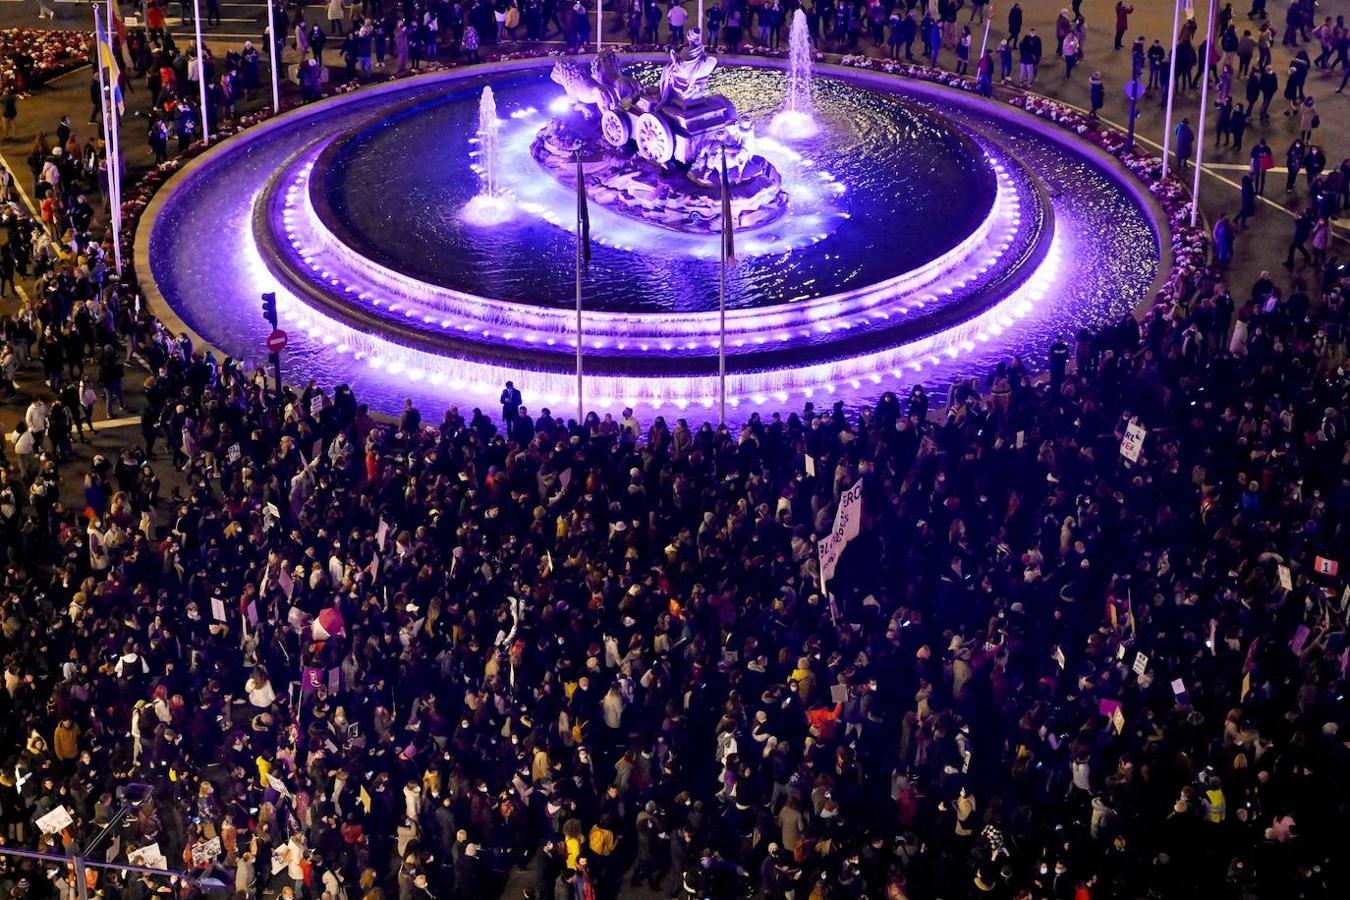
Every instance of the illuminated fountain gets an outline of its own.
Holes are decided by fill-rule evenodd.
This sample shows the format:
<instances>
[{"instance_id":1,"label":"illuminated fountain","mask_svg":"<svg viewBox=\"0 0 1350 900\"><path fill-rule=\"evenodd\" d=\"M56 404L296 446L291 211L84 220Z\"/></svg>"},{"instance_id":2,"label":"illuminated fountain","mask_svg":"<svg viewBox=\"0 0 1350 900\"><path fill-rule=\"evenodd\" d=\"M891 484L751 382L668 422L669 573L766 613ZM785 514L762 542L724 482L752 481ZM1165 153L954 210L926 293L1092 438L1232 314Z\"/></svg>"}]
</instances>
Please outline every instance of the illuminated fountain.
<instances>
[{"instance_id":1,"label":"illuminated fountain","mask_svg":"<svg viewBox=\"0 0 1350 900\"><path fill-rule=\"evenodd\" d=\"M782 139L797 140L813 137L819 132L814 116L814 104L812 94L813 76L813 51L805 12L799 8L795 13L789 33L788 52L788 69L786 85L786 100L783 110L774 117L770 125L770 133Z\"/></svg>"},{"instance_id":2,"label":"illuminated fountain","mask_svg":"<svg viewBox=\"0 0 1350 900\"><path fill-rule=\"evenodd\" d=\"M494 92L490 85L484 87L480 96L477 133L479 169L483 189L466 205L464 212L466 220L476 225L491 226L502 224L514 218L515 206L510 196L502 191L499 185L499 174L501 165L500 142L501 121L498 116Z\"/></svg>"},{"instance_id":3,"label":"illuminated fountain","mask_svg":"<svg viewBox=\"0 0 1350 900\"><path fill-rule=\"evenodd\" d=\"M259 290L276 290L293 379L348 384L374 409L397 414L408 396L429 412L450 403L490 406L507 378L522 388L530 407L573 413L576 393L576 159L580 154L590 207L591 260L582 275L581 338L588 409L716 409L724 328L729 408L875 398L880 391L977 373L990 359L1017 353L1034 362L1059 335L1117 316L1148 291L1165 240L1109 171L1017 111L994 108L964 92L823 66L815 75L830 106L809 143L770 132L775 116L811 110L809 35L798 37L793 71L766 62L720 67L699 41L667 60L636 59L626 72L613 54L505 63L497 69L437 73L295 110L211 151L165 186L137 233L150 303L170 306L203 341L244 360L258 359L270 326L253 312ZM727 279L725 316L720 314L718 166L726 148L739 260Z\"/></svg>"}]
</instances>

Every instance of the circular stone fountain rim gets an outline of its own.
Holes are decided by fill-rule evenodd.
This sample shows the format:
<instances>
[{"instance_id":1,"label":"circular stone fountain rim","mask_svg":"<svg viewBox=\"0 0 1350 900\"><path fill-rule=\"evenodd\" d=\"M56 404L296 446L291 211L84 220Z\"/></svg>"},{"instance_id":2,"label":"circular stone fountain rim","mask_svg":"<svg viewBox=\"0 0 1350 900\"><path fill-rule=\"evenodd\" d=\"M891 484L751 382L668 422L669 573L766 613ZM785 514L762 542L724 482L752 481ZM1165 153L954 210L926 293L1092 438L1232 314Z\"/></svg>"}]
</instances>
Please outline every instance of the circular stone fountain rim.
<instances>
[{"instance_id":1,"label":"circular stone fountain rim","mask_svg":"<svg viewBox=\"0 0 1350 900\"><path fill-rule=\"evenodd\" d=\"M990 229L1002 201L997 165L1022 168L1021 163L1012 157L993 158L967 130L950 120L941 109L919 109L921 114L929 117L962 145L978 169L972 174L981 178L991 197L974 226L943 251L916 266L853 287L793 300L786 300L726 310L727 320L758 317L776 310L824 309L921 279L920 286L906 287L905 291L923 292L922 284L965 263L973 237ZM315 177L309 178L308 196L316 217L336 240L375 265L390 270L435 290L458 295L458 300L496 307L509 307L549 315L558 311L570 317L567 308L485 295L442 281L431 281L415 273L399 272L399 263L350 226L334 208L329 195L331 165L339 155L350 151L354 141L379 126L382 121L403 115L419 105L444 99L419 95L382 110L337 133L318 139L325 142L314 163ZM634 316L655 320L701 321L714 328L719 314L717 309L677 311L636 308L585 309L588 322L619 322ZM900 91L882 91L889 96L903 96ZM756 229L745 229L744 234L752 237Z\"/></svg>"},{"instance_id":2,"label":"circular stone fountain rim","mask_svg":"<svg viewBox=\"0 0 1350 900\"><path fill-rule=\"evenodd\" d=\"M362 88L358 95L340 94L286 111L233 134L183 165L160 185L150 199L136 228L134 242L134 266L141 275L140 288L152 313L172 331L187 336L195 345L222 356L227 355L186 323L160 291L150 262L150 247L155 225L167 202L204 167L214 164L220 157L237 152L258 136L317 116L334 107L440 80L452 81L473 79L552 65L557 59L550 55L534 58L495 62L403 78ZM1081 139L1019 107L1001 101L988 104L989 117L1011 119L1091 160L1148 213L1145 218L1155 235L1160 263L1153 282L1134 307L1136 318L1150 308L1173 268L1170 222L1157 200L1121 161L1093 143ZM844 80L886 87L900 82L916 93L925 94L939 103L953 101L972 107L988 103L962 89L914 78L836 64L817 63L818 70ZM780 69L787 67L784 60L762 57L734 56L735 64ZM659 61L666 57L655 53L638 53L629 59Z\"/></svg>"},{"instance_id":3,"label":"circular stone fountain rim","mask_svg":"<svg viewBox=\"0 0 1350 900\"><path fill-rule=\"evenodd\" d=\"M435 355L498 365L506 363L543 372L568 365L574 358L574 343L510 345L478 340L473 332L428 330L414 321L384 316L342 301L349 298L315 278L278 242L275 230L266 227L281 196L275 183L292 169L295 159L308 153L314 142L300 149L271 175L253 210L253 233L260 249L265 250L264 265L284 288L312 310L357 331L381 332L400 345ZM1050 251L1055 237L1055 217L1051 202L1038 180L1030 183L1039 211L1037 234L1019 253L1022 261L1008 266L993 282L980 286L953 305L942 307L920 318L897 317L870 329L847 329L837 340L819 345L783 345L777 342L727 348L728 356L746 371L782 371L806 365L865 356L881 349L910 345L981 317L1036 276ZM717 357L708 353L674 356L650 355L635 347L623 353L589 352L587 369L600 375L664 377L706 376L716 371Z\"/></svg>"}]
</instances>

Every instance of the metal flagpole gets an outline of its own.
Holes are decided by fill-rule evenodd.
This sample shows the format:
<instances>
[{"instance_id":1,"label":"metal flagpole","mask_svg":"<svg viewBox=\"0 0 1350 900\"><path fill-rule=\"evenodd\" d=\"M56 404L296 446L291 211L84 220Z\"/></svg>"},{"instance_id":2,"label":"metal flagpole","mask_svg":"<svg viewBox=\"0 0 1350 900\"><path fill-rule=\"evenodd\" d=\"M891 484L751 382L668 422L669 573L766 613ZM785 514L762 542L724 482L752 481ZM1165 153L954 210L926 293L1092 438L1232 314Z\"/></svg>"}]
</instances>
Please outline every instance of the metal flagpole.
<instances>
[{"instance_id":1,"label":"metal flagpole","mask_svg":"<svg viewBox=\"0 0 1350 900\"><path fill-rule=\"evenodd\" d=\"M726 307L727 267L726 217L723 215L720 239L719 335L718 355L719 373L719 424L726 425L726 338L725 329ZM722 180L722 190L726 192L726 182Z\"/></svg>"},{"instance_id":2,"label":"metal flagpole","mask_svg":"<svg viewBox=\"0 0 1350 900\"><path fill-rule=\"evenodd\" d=\"M273 0L267 0L268 27L267 31L270 43L268 55L271 72L271 82L274 113L279 113L279 72L280 54L279 47L284 45L284 37L277 34L276 29L276 20L273 8Z\"/></svg>"},{"instance_id":3,"label":"metal flagpole","mask_svg":"<svg viewBox=\"0 0 1350 900\"><path fill-rule=\"evenodd\" d=\"M210 138L207 105L206 62L206 49L203 41L201 29L200 0L193 0L195 37L198 57L198 75L201 110L200 109L203 142L209 144Z\"/></svg>"},{"instance_id":4,"label":"metal flagpole","mask_svg":"<svg viewBox=\"0 0 1350 900\"><path fill-rule=\"evenodd\" d=\"M983 59L986 51L991 22L996 12L995 8L991 6L989 9L985 19L985 26L980 51L977 59Z\"/></svg>"},{"instance_id":5,"label":"metal flagpole","mask_svg":"<svg viewBox=\"0 0 1350 900\"><path fill-rule=\"evenodd\" d=\"M597 0L596 29L596 37L595 46L597 54L601 51L603 39L603 0Z\"/></svg>"},{"instance_id":6,"label":"metal flagpole","mask_svg":"<svg viewBox=\"0 0 1350 900\"><path fill-rule=\"evenodd\" d=\"M94 63L99 80L103 135L105 143L105 157L107 165L106 188L109 206L109 217L111 222L115 214L113 210L116 208L113 169L115 162L109 130L109 119L108 108L111 103L111 98L107 89L101 48L97 40L97 35L101 33L99 8L95 4L94 11L96 40ZM120 270L120 262L116 259L120 252L120 240L114 240L114 257Z\"/></svg>"},{"instance_id":7,"label":"metal flagpole","mask_svg":"<svg viewBox=\"0 0 1350 900\"><path fill-rule=\"evenodd\" d=\"M1175 0L1174 23L1170 52L1169 77L1167 85L1167 100L1164 127L1164 142L1163 146L1161 180L1165 181L1168 174L1170 159L1170 146L1172 131L1174 91L1176 72L1176 49L1179 36L1181 13L1184 0Z\"/></svg>"},{"instance_id":8,"label":"metal flagpole","mask_svg":"<svg viewBox=\"0 0 1350 900\"><path fill-rule=\"evenodd\" d=\"M112 221L115 235L114 260L120 277L122 268L120 245L120 235L122 222L121 193L120 113L115 102L116 91L118 86L110 85L107 109L109 114L108 128L111 145L110 190L113 194ZM108 11L104 33L110 55L113 50L112 42L116 11L113 0L108 0Z\"/></svg>"},{"instance_id":9,"label":"metal flagpole","mask_svg":"<svg viewBox=\"0 0 1350 900\"><path fill-rule=\"evenodd\" d=\"M1209 61L1213 52L1215 0L1209 0L1208 8L1206 45L1204 57L1201 61L1203 78L1199 117L1195 138L1197 146L1192 191L1192 209L1190 223L1193 227L1198 224L1201 175L1205 146L1208 140L1205 130L1209 81Z\"/></svg>"},{"instance_id":10,"label":"metal flagpole","mask_svg":"<svg viewBox=\"0 0 1350 900\"><path fill-rule=\"evenodd\" d=\"M583 335L582 312L582 287L583 241L581 211L578 207L576 222L577 231L576 250L575 277L576 323L576 360L578 427L582 426L584 422L583 379Z\"/></svg>"}]
</instances>

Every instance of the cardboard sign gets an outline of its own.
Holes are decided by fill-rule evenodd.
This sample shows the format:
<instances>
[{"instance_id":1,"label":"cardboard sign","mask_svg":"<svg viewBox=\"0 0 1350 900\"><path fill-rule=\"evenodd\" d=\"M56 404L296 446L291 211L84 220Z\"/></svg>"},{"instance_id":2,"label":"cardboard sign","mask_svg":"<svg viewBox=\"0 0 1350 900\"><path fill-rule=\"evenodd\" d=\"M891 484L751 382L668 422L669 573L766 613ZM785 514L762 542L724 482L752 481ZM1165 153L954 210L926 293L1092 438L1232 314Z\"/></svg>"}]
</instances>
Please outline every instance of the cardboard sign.
<instances>
[{"instance_id":1,"label":"cardboard sign","mask_svg":"<svg viewBox=\"0 0 1350 900\"><path fill-rule=\"evenodd\" d=\"M1127 428L1120 446L1120 455L1132 463L1137 463L1146 437L1146 430L1136 421L1131 421Z\"/></svg>"},{"instance_id":2,"label":"cardboard sign","mask_svg":"<svg viewBox=\"0 0 1350 900\"><path fill-rule=\"evenodd\" d=\"M377 548L382 549L386 541L389 530L389 525L382 518L378 525L376 537Z\"/></svg>"},{"instance_id":3,"label":"cardboard sign","mask_svg":"<svg viewBox=\"0 0 1350 900\"><path fill-rule=\"evenodd\" d=\"M1281 564L1277 567L1278 574L1278 578L1281 589L1288 592L1293 590L1291 571L1287 565Z\"/></svg>"},{"instance_id":4,"label":"cardboard sign","mask_svg":"<svg viewBox=\"0 0 1350 900\"><path fill-rule=\"evenodd\" d=\"M201 866L206 865L215 860L222 853L222 841L218 836L207 841L194 845L191 849L191 857L193 866Z\"/></svg>"},{"instance_id":5,"label":"cardboard sign","mask_svg":"<svg viewBox=\"0 0 1350 900\"><path fill-rule=\"evenodd\" d=\"M1133 672L1138 675L1142 675L1146 672L1149 660L1148 656L1142 652L1138 652L1135 657L1132 666Z\"/></svg>"},{"instance_id":6,"label":"cardboard sign","mask_svg":"<svg viewBox=\"0 0 1350 900\"><path fill-rule=\"evenodd\" d=\"M288 601L292 598L294 587L293 579L289 572L283 567L278 574L277 579L277 583L282 589Z\"/></svg>"},{"instance_id":7,"label":"cardboard sign","mask_svg":"<svg viewBox=\"0 0 1350 900\"><path fill-rule=\"evenodd\" d=\"M152 868L167 869L167 860L161 851L157 841L146 846L128 853L127 858L130 864Z\"/></svg>"},{"instance_id":8,"label":"cardboard sign","mask_svg":"<svg viewBox=\"0 0 1350 900\"><path fill-rule=\"evenodd\" d=\"M324 408L325 397L321 394L317 394L310 400L310 411L311 415L317 418Z\"/></svg>"},{"instance_id":9,"label":"cardboard sign","mask_svg":"<svg viewBox=\"0 0 1350 900\"><path fill-rule=\"evenodd\" d=\"M830 695L831 693L831 702L838 704L846 702L848 697L848 690L846 685L836 684L831 686Z\"/></svg>"},{"instance_id":10,"label":"cardboard sign","mask_svg":"<svg viewBox=\"0 0 1350 900\"><path fill-rule=\"evenodd\" d=\"M1318 555L1314 559L1314 570L1319 574L1334 577L1338 576L1339 566L1338 561Z\"/></svg>"},{"instance_id":11,"label":"cardboard sign","mask_svg":"<svg viewBox=\"0 0 1350 900\"><path fill-rule=\"evenodd\" d=\"M808 476L813 477L816 475L816 464L814 459L810 454L804 456L805 471Z\"/></svg>"},{"instance_id":12,"label":"cardboard sign","mask_svg":"<svg viewBox=\"0 0 1350 900\"><path fill-rule=\"evenodd\" d=\"M1112 717L1112 723L1118 735L1122 733L1125 723L1125 718L1122 709L1118 706L1115 710Z\"/></svg>"},{"instance_id":13,"label":"cardboard sign","mask_svg":"<svg viewBox=\"0 0 1350 900\"><path fill-rule=\"evenodd\" d=\"M242 453L240 444L236 442L228 447L226 453L227 462L231 464L237 464L242 457Z\"/></svg>"},{"instance_id":14,"label":"cardboard sign","mask_svg":"<svg viewBox=\"0 0 1350 900\"><path fill-rule=\"evenodd\" d=\"M35 821L39 828L44 834L53 834L59 832L73 823L73 818L65 806L58 806Z\"/></svg>"},{"instance_id":15,"label":"cardboard sign","mask_svg":"<svg viewBox=\"0 0 1350 900\"><path fill-rule=\"evenodd\" d=\"M1108 699L1101 699L1099 702L1099 713L1109 719L1113 718L1115 713L1120 709L1121 705L1120 701Z\"/></svg>"},{"instance_id":16,"label":"cardboard sign","mask_svg":"<svg viewBox=\"0 0 1350 900\"><path fill-rule=\"evenodd\" d=\"M226 622L226 609L223 599L219 598L212 598L211 601L212 614L215 621L222 622Z\"/></svg>"}]
</instances>

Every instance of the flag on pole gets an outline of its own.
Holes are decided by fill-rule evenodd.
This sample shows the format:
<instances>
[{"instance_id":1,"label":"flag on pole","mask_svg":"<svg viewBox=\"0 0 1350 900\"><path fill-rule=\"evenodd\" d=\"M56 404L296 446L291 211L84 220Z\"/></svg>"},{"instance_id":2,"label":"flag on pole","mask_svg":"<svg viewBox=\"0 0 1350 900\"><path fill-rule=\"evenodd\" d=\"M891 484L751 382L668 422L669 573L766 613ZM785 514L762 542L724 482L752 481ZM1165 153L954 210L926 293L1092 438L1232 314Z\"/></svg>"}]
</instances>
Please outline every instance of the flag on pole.
<instances>
[{"instance_id":1,"label":"flag on pole","mask_svg":"<svg viewBox=\"0 0 1350 900\"><path fill-rule=\"evenodd\" d=\"M591 258L590 225L588 207L583 168L579 152L576 156L576 178L578 239L581 243L583 262L588 265Z\"/></svg>"},{"instance_id":2,"label":"flag on pole","mask_svg":"<svg viewBox=\"0 0 1350 900\"><path fill-rule=\"evenodd\" d=\"M128 31L117 10L114 5L110 4L110 14L113 29L118 36L121 44L121 48L125 50L128 45Z\"/></svg>"},{"instance_id":3,"label":"flag on pole","mask_svg":"<svg viewBox=\"0 0 1350 900\"><path fill-rule=\"evenodd\" d=\"M735 265L734 238L734 225L732 215L730 184L727 171L725 148L723 148L721 154L720 185L721 189L722 225L722 235L726 264Z\"/></svg>"},{"instance_id":4,"label":"flag on pole","mask_svg":"<svg viewBox=\"0 0 1350 900\"><path fill-rule=\"evenodd\" d=\"M108 72L109 87L119 115L124 113L124 102L120 82L121 76L120 69L113 51L107 30L101 20L96 20L96 35L97 51L100 63Z\"/></svg>"}]
</instances>

